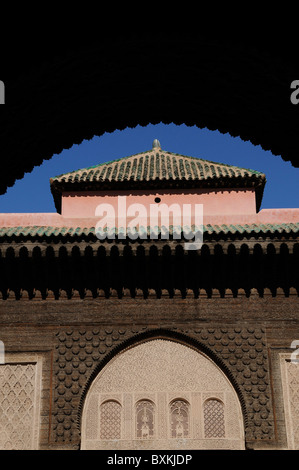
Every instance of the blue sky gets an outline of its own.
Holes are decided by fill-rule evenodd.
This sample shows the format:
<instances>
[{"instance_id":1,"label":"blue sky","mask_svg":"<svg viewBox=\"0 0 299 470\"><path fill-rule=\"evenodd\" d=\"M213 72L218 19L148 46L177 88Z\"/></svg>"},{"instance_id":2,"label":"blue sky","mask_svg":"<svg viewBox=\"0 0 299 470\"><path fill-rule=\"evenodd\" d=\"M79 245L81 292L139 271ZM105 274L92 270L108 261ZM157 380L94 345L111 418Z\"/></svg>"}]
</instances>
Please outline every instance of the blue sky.
<instances>
[{"instance_id":1,"label":"blue sky","mask_svg":"<svg viewBox=\"0 0 299 470\"><path fill-rule=\"evenodd\" d=\"M173 124L165 125L161 123L156 125L140 126L110 133L106 133L102 136L91 139L62 152L34 169L31 173L26 173L23 179L16 182L14 186L8 189L6 194L0 196L0 213L45 212L56 212L50 189L49 178L67 172L128 156L151 149L153 140L159 139L162 149L172 152L252 169L265 173L267 180L261 209L272 208L299 208L299 169L295 169L290 163L284 162L280 156L273 156L270 151L265 151L260 147L219 132L182 125L178 126Z\"/></svg>"}]
</instances>

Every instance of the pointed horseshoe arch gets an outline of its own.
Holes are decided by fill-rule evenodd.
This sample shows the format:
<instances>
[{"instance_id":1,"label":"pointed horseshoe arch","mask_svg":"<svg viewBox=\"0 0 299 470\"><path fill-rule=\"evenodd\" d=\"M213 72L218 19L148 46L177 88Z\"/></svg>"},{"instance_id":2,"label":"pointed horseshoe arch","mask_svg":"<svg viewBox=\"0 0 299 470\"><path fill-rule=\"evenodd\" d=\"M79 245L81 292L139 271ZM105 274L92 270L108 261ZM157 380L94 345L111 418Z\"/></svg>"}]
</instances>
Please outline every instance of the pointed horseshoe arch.
<instances>
[{"instance_id":1,"label":"pointed horseshoe arch","mask_svg":"<svg viewBox=\"0 0 299 470\"><path fill-rule=\"evenodd\" d=\"M212 358L204 352L176 338L159 334L148 337L129 345L116 353L93 377L86 391L81 418L81 449L121 449L125 450L160 449L245 449L244 426L244 418L240 399L236 390L229 378Z\"/></svg>"}]
</instances>

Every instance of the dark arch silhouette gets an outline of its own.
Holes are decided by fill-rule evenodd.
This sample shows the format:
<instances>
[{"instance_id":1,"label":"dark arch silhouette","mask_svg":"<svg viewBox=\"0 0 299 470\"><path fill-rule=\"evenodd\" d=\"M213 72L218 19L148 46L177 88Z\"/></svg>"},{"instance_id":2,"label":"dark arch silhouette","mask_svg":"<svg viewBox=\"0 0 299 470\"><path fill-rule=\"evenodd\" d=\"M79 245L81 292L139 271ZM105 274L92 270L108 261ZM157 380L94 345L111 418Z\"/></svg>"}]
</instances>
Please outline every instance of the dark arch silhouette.
<instances>
[{"instance_id":1,"label":"dark arch silhouette","mask_svg":"<svg viewBox=\"0 0 299 470\"><path fill-rule=\"evenodd\" d=\"M1 157L0 194L42 162L84 140L110 132L140 125L163 123L183 124L216 130L248 140L298 167L298 133L299 107L291 103L291 83L299 78L296 74L296 41L288 34L260 37L254 27L243 35L238 30L229 36L230 26L226 25L225 32L202 33L202 26L168 29L154 21L150 30L146 26L141 30L133 26L120 30L116 27L103 33L100 24L92 36L83 33L62 38L53 30L47 40L40 34L30 42L26 33L14 49L4 50L1 59L3 74L0 78L5 82L6 104L0 108L0 153ZM36 47L35 41L42 41L42 53Z\"/></svg>"},{"instance_id":2,"label":"dark arch silhouette","mask_svg":"<svg viewBox=\"0 0 299 470\"><path fill-rule=\"evenodd\" d=\"M243 419L244 429L248 426L248 417L245 400L241 389L234 376L231 371L220 357L209 347L196 339L185 334L175 331L162 328L155 329L150 329L144 332L133 335L129 338L122 342L110 351L97 365L90 376L82 392L78 411L77 426L80 434L81 432L81 422L84 404L88 392L92 383L100 372L110 361L115 356L128 348L137 346L144 342L157 339L163 339L181 343L181 344L194 349L199 353L201 352L207 355L222 371L226 376L234 388L240 401Z\"/></svg>"}]
</instances>

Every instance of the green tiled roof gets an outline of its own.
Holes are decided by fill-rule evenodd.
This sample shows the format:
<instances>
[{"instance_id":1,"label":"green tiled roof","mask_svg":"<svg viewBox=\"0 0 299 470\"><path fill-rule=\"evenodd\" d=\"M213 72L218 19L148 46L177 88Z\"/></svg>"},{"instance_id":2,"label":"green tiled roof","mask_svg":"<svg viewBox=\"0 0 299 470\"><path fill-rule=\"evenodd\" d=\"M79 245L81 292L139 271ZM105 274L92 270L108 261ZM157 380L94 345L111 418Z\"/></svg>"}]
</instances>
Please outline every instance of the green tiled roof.
<instances>
[{"instance_id":1,"label":"green tiled roof","mask_svg":"<svg viewBox=\"0 0 299 470\"><path fill-rule=\"evenodd\" d=\"M261 199L265 181L265 175L260 172L221 163L217 163L198 158L186 156L162 150L157 147L149 151L130 156L63 174L50 179L51 188L57 210L60 212L61 196L61 191L83 190L120 189L159 188L172 187L176 188L185 187L246 187L259 187L259 198Z\"/></svg>"},{"instance_id":2,"label":"green tiled roof","mask_svg":"<svg viewBox=\"0 0 299 470\"><path fill-rule=\"evenodd\" d=\"M238 177L248 177L253 176L258 177L265 176L264 174L250 169L241 168L225 164L212 162L194 157L190 157L160 150L152 150L146 152L105 163L101 163L95 166L74 171L57 176L52 178L52 182L68 183L81 182L127 181L131 180L136 181L149 181L157 179L176 180L205 180L209 178Z\"/></svg>"},{"instance_id":3,"label":"green tiled roof","mask_svg":"<svg viewBox=\"0 0 299 470\"><path fill-rule=\"evenodd\" d=\"M22 236L27 238L36 237L56 237L60 236L64 237L68 236L75 237L94 235L95 237L95 227L88 228L76 227L61 227L39 226L27 226L25 227L4 227L0 228L0 238L9 237L20 237ZM299 221L298 223L278 224L260 224L230 225L205 225L203 228L204 234L224 234L259 234L290 233L299 233ZM149 237L150 235L150 227L141 227L139 231L146 232ZM182 231L170 227L170 234ZM156 227L157 234L160 234L164 227ZM117 229L112 229L115 233L117 236ZM184 230L188 231L188 227L184 227ZM193 226L191 230L195 230Z\"/></svg>"}]
</instances>

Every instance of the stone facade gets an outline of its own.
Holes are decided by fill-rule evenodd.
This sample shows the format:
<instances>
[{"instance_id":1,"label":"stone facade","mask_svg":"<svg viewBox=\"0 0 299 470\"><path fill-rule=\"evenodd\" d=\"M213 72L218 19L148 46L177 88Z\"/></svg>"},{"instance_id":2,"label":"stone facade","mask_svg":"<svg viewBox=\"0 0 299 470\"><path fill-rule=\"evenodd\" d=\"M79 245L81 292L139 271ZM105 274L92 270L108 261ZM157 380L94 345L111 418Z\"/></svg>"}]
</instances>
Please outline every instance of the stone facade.
<instances>
[{"instance_id":1,"label":"stone facade","mask_svg":"<svg viewBox=\"0 0 299 470\"><path fill-rule=\"evenodd\" d=\"M21 366L26 368L32 349L42 360L40 398L40 412L37 427L39 442L32 443L36 449L79 449L81 445L83 408L89 390L101 371L115 357L128 347L155 339L163 338L188 346L210 358L230 382L238 397L242 411L245 438L244 447L259 449L285 449L294 447L289 437L296 426L296 415L291 411L296 408L296 392L285 364L281 365L282 351L290 358L292 341L298 332L297 319L298 297L279 295L275 297L262 298L257 295L248 298L244 296L235 298L163 299L127 299L77 300L1 301L1 335L6 346L6 357L18 359ZM1 379L7 376L9 368L6 364L1 366ZM11 382L10 387L14 386L16 380L12 374ZM7 445L7 436L0 445Z\"/></svg>"},{"instance_id":2,"label":"stone facade","mask_svg":"<svg viewBox=\"0 0 299 470\"><path fill-rule=\"evenodd\" d=\"M94 219L89 225L73 226L71 220L52 226L51 221L59 219L59 214L51 215L46 226L46 215L39 215L43 225L36 225L37 216L32 216L32 225L16 225L16 215L11 215L11 224L0 228L0 340L4 346L4 361L0 361L0 449L268 449L298 449L298 363L294 359L299 340L298 307L299 276L298 212L273 210L266 224L258 220L259 214L253 214L249 225L244 222L244 214L234 214L233 225L218 225L225 213L206 221L202 247L196 251L184 251L181 240L122 239L98 240L94 232ZM1 221L9 221L10 217L1 215ZM216 184L221 185L220 172Z\"/></svg>"}]
</instances>

